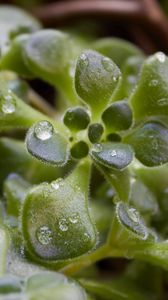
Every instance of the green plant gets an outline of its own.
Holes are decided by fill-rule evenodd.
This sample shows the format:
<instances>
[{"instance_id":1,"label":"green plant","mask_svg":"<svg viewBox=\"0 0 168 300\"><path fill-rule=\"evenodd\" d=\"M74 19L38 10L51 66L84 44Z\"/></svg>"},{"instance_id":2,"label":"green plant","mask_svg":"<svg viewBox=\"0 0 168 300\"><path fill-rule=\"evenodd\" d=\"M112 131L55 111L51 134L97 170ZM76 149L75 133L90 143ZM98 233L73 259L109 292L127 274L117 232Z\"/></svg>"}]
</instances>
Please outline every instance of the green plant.
<instances>
[{"instance_id":1,"label":"green plant","mask_svg":"<svg viewBox=\"0 0 168 300\"><path fill-rule=\"evenodd\" d=\"M1 189L0 212L0 299L71 299L126 299L130 300L147 299L164 299L165 292L163 284L167 277L168 261L167 227L168 169L168 120L168 59L166 55L159 52L147 58L140 50L128 42L112 38L104 39L91 43L83 42L78 38L57 30L40 29L40 24L27 15L27 25L23 26L22 11L18 11L22 26L13 19L7 25L5 16L11 8L1 7L0 12L4 37L1 42L0 73L0 185ZM107 258L125 258L131 260L126 269L114 280L110 275L104 283L96 263ZM48 83L57 89L60 111L56 111L33 90L28 83L32 78L37 78ZM77 274L76 281L65 276L73 277Z\"/></svg>"}]
</instances>

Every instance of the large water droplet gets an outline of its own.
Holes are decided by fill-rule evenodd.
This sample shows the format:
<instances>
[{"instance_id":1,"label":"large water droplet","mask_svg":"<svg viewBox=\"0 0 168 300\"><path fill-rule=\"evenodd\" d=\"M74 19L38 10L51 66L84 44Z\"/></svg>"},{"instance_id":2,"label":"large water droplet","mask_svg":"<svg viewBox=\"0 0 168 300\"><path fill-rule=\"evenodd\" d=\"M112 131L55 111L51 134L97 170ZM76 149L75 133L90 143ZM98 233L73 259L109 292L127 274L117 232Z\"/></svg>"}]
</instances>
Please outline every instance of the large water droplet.
<instances>
[{"instance_id":1,"label":"large water droplet","mask_svg":"<svg viewBox=\"0 0 168 300\"><path fill-rule=\"evenodd\" d=\"M52 182L51 183L52 189L53 187L56 191L57 190L62 186L64 185L64 180L61 178L58 179Z\"/></svg>"},{"instance_id":2,"label":"large water droplet","mask_svg":"<svg viewBox=\"0 0 168 300\"><path fill-rule=\"evenodd\" d=\"M11 114L15 112L16 107L16 103L14 99L11 95L7 95L3 98L2 105L2 112L5 114Z\"/></svg>"},{"instance_id":3,"label":"large water droplet","mask_svg":"<svg viewBox=\"0 0 168 300\"><path fill-rule=\"evenodd\" d=\"M47 121L41 121L35 125L34 131L37 138L44 141L45 140L47 140L51 138L53 134L54 130L52 124Z\"/></svg>"},{"instance_id":4,"label":"large water droplet","mask_svg":"<svg viewBox=\"0 0 168 300\"><path fill-rule=\"evenodd\" d=\"M59 226L60 230L65 232L66 231L68 230L68 223L66 219L61 219L59 222Z\"/></svg>"},{"instance_id":5,"label":"large water droplet","mask_svg":"<svg viewBox=\"0 0 168 300\"><path fill-rule=\"evenodd\" d=\"M164 63L166 59L166 55L162 52L158 52L156 55L156 56L159 61L159 62Z\"/></svg>"},{"instance_id":6,"label":"large water droplet","mask_svg":"<svg viewBox=\"0 0 168 300\"><path fill-rule=\"evenodd\" d=\"M73 213L69 219L72 224L74 224L78 223L79 219L79 217L78 213Z\"/></svg>"},{"instance_id":7,"label":"large water droplet","mask_svg":"<svg viewBox=\"0 0 168 300\"><path fill-rule=\"evenodd\" d=\"M158 80L156 79L154 79L149 82L149 86L154 87L152 86L157 86L158 84Z\"/></svg>"},{"instance_id":8,"label":"large water droplet","mask_svg":"<svg viewBox=\"0 0 168 300\"><path fill-rule=\"evenodd\" d=\"M43 245L47 245L52 241L53 235L52 237L52 232L48 226L44 226L40 227L37 231L37 238L39 242Z\"/></svg>"}]
</instances>

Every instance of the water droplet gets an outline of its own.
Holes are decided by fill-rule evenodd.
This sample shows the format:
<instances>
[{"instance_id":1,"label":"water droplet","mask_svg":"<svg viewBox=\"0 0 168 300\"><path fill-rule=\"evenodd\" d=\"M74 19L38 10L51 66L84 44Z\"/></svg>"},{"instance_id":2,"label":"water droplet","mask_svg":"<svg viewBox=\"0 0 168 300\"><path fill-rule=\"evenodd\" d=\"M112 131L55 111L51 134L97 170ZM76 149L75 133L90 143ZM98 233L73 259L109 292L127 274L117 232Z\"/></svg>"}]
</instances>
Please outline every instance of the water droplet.
<instances>
[{"instance_id":1,"label":"water droplet","mask_svg":"<svg viewBox=\"0 0 168 300\"><path fill-rule=\"evenodd\" d=\"M117 156L117 154L116 150L113 150L110 152L110 156L115 157Z\"/></svg>"},{"instance_id":2,"label":"water droplet","mask_svg":"<svg viewBox=\"0 0 168 300\"><path fill-rule=\"evenodd\" d=\"M59 222L59 226L60 230L65 232L66 231L68 230L68 223L66 219L61 219Z\"/></svg>"},{"instance_id":3,"label":"water droplet","mask_svg":"<svg viewBox=\"0 0 168 300\"><path fill-rule=\"evenodd\" d=\"M60 178L52 182L51 183L52 188L55 188L53 189L58 190L62 185L63 187L64 182L62 178Z\"/></svg>"},{"instance_id":4,"label":"water droplet","mask_svg":"<svg viewBox=\"0 0 168 300\"><path fill-rule=\"evenodd\" d=\"M78 223L79 219L79 217L78 213L76 213L72 214L72 215L69 219L71 223L75 224Z\"/></svg>"},{"instance_id":5,"label":"water droplet","mask_svg":"<svg viewBox=\"0 0 168 300\"><path fill-rule=\"evenodd\" d=\"M2 105L2 112L5 114L11 114L15 112L16 107L16 103L14 99L11 95L7 95L3 98Z\"/></svg>"},{"instance_id":6,"label":"water droplet","mask_svg":"<svg viewBox=\"0 0 168 300\"><path fill-rule=\"evenodd\" d=\"M159 61L159 62L164 63L166 59L166 55L162 52L158 52L156 55L156 56Z\"/></svg>"},{"instance_id":7,"label":"water droplet","mask_svg":"<svg viewBox=\"0 0 168 300\"><path fill-rule=\"evenodd\" d=\"M87 56L83 53L82 53L80 57L80 63L82 67L87 67L89 63Z\"/></svg>"},{"instance_id":8,"label":"water droplet","mask_svg":"<svg viewBox=\"0 0 168 300\"><path fill-rule=\"evenodd\" d=\"M44 226L40 227L37 231L37 238L39 242L43 245L47 245L52 241L53 235L52 237L52 232L49 228L48 226Z\"/></svg>"},{"instance_id":9,"label":"water droplet","mask_svg":"<svg viewBox=\"0 0 168 300\"><path fill-rule=\"evenodd\" d=\"M52 124L47 121L40 121L39 123L35 125L34 131L37 138L44 141L45 140L47 140L51 138L53 134L54 130Z\"/></svg>"},{"instance_id":10,"label":"water droplet","mask_svg":"<svg viewBox=\"0 0 168 300\"><path fill-rule=\"evenodd\" d=\"M113 70L113 65L110 59L106 57L103 57L102 62L102 64L104 68L107 72L112 72Z\"/></svg>"},{"instance_id":11,"label":"water droplet","mask_svg":"<svg viewBox=\"0 0 168 300\"><path fill-rule=\"evenodd\" d=\"M93 150L93 151L98 152L102 151L103 148L101 144L95 144Z\"/></svg>"},{"instance_id":12,"label":"water droplet","mask_svg":"<svg viewBox=\"0 0 168 300\"><path fill-rule=\"evenodd\" d=\"M157 86L158 84L158 80L154 79L150 81L149 86Z\"/></svg>"},{"instance_id":13,"label":"water droplet","mask_svg":"<svg viewBox=\"0 0 168 300\"><path fill-rule=\"evenodd\" d=\"M129 216L133 222L138 223L139 221L139 215L137 211L135 210L137 209L132 208L131 207L128 211Z\"/></svg>"},{"instance_id":14,"label":"water droplet","mask_svg":"<svg viewBox=\"0 0 168 300\"><path fill-rule=\"evenodd\" d=\"M158 100L157 103L159 106L164 106L168 105L168 98L162 98Z\"/></svg>"}]
</instances>

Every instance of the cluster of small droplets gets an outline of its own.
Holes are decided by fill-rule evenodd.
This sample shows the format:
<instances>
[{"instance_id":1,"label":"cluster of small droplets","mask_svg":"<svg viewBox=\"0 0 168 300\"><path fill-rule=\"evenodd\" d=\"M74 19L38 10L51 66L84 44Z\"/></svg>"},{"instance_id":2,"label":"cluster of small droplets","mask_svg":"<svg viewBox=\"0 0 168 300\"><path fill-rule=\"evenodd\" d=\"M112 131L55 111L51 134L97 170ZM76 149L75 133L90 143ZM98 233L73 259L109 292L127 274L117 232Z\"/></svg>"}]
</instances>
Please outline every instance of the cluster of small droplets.
<instances>
[{"instance_id":1,"label":"cluster of small droplets","mask_svg":"<svg viewBox=\"0 0 168 300\"><path fill-rule=\"evenodd\" d=\"M52 124L47 121L41 121L39 122L35 125L34 130L35 134L38 139L43 141L46 140L50 139L52 137L54 130Z\"/></svg>"},{"instance_id":2,"label":"cluster of small droplets","mask_svg":"<svg viewBox=\"0 0 168 300\"><path fill-rule=\"evenodd\" d=\"M41 244L43 245L47 245L52 241L53 237L51 229L49 227L44 225L45 226L40 227L37 231L37 238L40 243Z\"/></svg>"},{"instance_id":3,"label":"cluster of small droplets","mask_svg":"<svg viewBox=\"0 0 168 300\"><path fill-rule=\"evenodd\" d=\"M3 96L1 110L2 108L2 112L5 114L11 114L15 112L16 107L16 103L13 97L12 98L12 94L11 96L9 91L9 94L5 96Z\"/></svg>"},{"instance_id":4,"label":"cluster of small droplets","mask_svg":"<svg viewBox=\"0 0 168 300\"><path fill-rule=\"evenodd\" d=\"M87 67L89 63L87 56L83 53L82 53L80 57L80 62L83 67Z\"/></svg>"}]
</instances>

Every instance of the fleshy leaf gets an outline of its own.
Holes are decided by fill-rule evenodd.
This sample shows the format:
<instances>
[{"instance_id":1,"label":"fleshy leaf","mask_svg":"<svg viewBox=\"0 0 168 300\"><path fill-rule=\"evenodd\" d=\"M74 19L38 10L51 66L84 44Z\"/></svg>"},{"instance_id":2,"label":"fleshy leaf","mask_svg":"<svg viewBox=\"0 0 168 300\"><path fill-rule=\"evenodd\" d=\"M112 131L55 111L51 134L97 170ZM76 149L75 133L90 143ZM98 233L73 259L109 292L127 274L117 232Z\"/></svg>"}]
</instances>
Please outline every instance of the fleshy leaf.
<instances>
[{"instance_id":1,"label":"fleshy leaf","mask_svg":"<svg viewBox=\"0 0 168 300\"><path fill-rule=\"evenodd\" d=\"M7 254L9 243L9 236L7 231L1 224L0 226L0 277L5 273L6 269L6 260Z\"/></svg>"},{"instance_id":2,"label":"fleshy leaf","mask_svg":"<svg viewBox=\"0 0 168 300\"><path fill-rule=\"evenodd\" d=\"M31 32L39 29L41 24L30 15L21 9L17 7L14 6L4 5L1 4L0 11L0 26L1 30L0 45L2 53L5 51L7 46L8 46L9 40L12 36L19 34L21 32Z\"/></svg>"},{"instance_id":3,"label":"fleshy leaf","mask_svg":"<svg viewBox=\"0 0 168 300\"><path fill-rule=\"evenodd\" d=\"M168 77L167 73L168 65L168 59L166 55L162 52L158 52L145 60L142 70L141 74L140 79L137 86L130 99L131 104L133 109L134 117L136 121L142 120L145 118L153 117L157 117L163 119L167 125L168 105Z\"/></svg>"},{"instance_id":4,"label":"fleshy leaf","mask_svg":"<svg viewBox=\"0 0 168 300\"><path fill-rule=\"evenodd\" d=\"M26 145L29 152L38 159L43 161L49 163L59 166L63 166L67 161L69 157L69 152L68 145L66 139L62 136L56 131L54 129L53 125L49 122L44 120L37 123L32 127L29 130L26 137Z\"/></svg>"},{"instance_id":5,"label":"fleshy leaf","mask_svg":"<svg viewBox=\"0 0 168 300\"><path fill-rule=\"evenodd\" d=\"M133 152L131 147L125 144L120 143L116 143L108 142L107 143L97 144L94 145L91 151L91 155L92 159L99 163L108 168L112 168L120 170L123 169L129 165L133 159Z\"/></svg>"},{"instance_id":6,"label":"fleshy leaf","mask_svg":"<svg viewBox=\"0 0 168 300\"><path fill-rule=\"evenodd\" d=\"M76 44L73 40L68 34L55 30L46 29L30 35L24 47L24 55L25 61L28 67L33 74L46 81L57 86L66 97L69 100L73 103L77 102L75 93L73 89L73 84L72 65L74 61L76 51Z\"/></svg>"},{"instance_id":7,"label":"fleshy leaf","mask_svg":"<svg viewBox=\"0 0 168 300\"><path fill-rule=\"evenodd\" d=\"M101 53L102 54L110 58L121 68L123 67L123 65L128 58L132 56L138 55L139 56L144 56L144 55L140 49L133 44L127 41L117 38L104 38L97 40L93 45L94 49Z\"/></svg>"},{"instance_id":8,"label":"fleshy leaf","mask_svg":"<svg viewBox=\"0 0 168 300\"><path fill-rule=\"evenodd\" d=\"M77 106L78 107L73 107L68 109L65 114L63 119L64 123L70 130L74 131L78 131L86 129L90 121L90 119L89 115L85 109L83 107Z\"/></svg>"},{"instance_id":9,"label":"fleshy leaf","mask_svg":"<svg viewBox=\"0 0 168 300\"><path fill-rule=\"evenodd\" d=\"M89 139L91 142L91 143L95 144L93 143L98 143L100 140L102 136L104 129L102 125L103 124L97 123L93 123L89 126L88 131L88 135Z\"/></svg>"},{"instance_id":10,"label":"fleshy leaf","mask_svg":"<svg viewBox=\"0 0 168 300\"><path fill-rule=\"evenodd\" d=\"M84 102L88 104L91 108L93 113L93 118L100 114L102 110L106 107L109 102L113 92L117 85L121 75L120 71L113 61L95 51L89 50L85 50L79 57L77 61L75 79L75 87L78 94Z\"/></svg>"},{"instance_id":11,"label":"fleshy leaf","mask_svg":"<svg viewBox=\"0 0 168 300\"><path fill-rule=\"evenodd\" d=\"M150 122L152 123L147 123L139 127L125 137L124 141L128 143L134 148L135 152L135 154L138 160L145 165L151 167L160 165L164 164L168 162L168 150L167 152L168 144L168 129L164 126L161 124L154 122Z\"/></svg>"},{"instance_id":12,"label":"fleshy leaf","mask_svg":"<svg viewBox=\"0 0 168 300\"><path fill-rule=\"evenodd\" d=\"M90 163L87 161L82 161L66 179L58 179L50 184L44 183L32 189L27 196L24 204L22 218L22 225L24 241L30 253L39 260L51 260L49 261L61 260L78 256L87 252L95 245L96 239L95 229L90 217L88 207L88 189L90 173Z\"/></svg>"},{"instance_id":13,"label":"fleshy leaf","mask_svg":"<svg viewBox=\"0 0 168 300\"><path fill-rule=\"evenodd\" d=\"M114 131L125 130L129 128L131 126L132 122L132 113L131 109L128 104L126 100L120 100L122 101L118 101L112 104L104 111L102 115L102 119L105 125L108 132Z\"/></svg>"},{"instance_id":14,"label":"fleshy leaf","mask_svg":"<svg viewBox=\"0 0 168 300\"><path fill-rule=\"evenodd\" d=\"M76 143L72 146L71 151L71 153L72 157L76 159L80 159L86 157L88 155L89 149L87 144L85 143L87 142L81 141L80 141Z\"/></svg>"},{"instance_id":15,"label":"fleshy leaf","mask_svg":"<svg viewBox=\"0 0 168 300\"><path fill-rule=\"evenodd\" d=\"M26 181L20 176L16 174L12 174L8 176L4 183L4 194L7 201L7 210L8 214L16 216L19 216L20 210L22 205L24 201L29 188L30 188L30 184Z\"/></svg>"}]
</instances>

